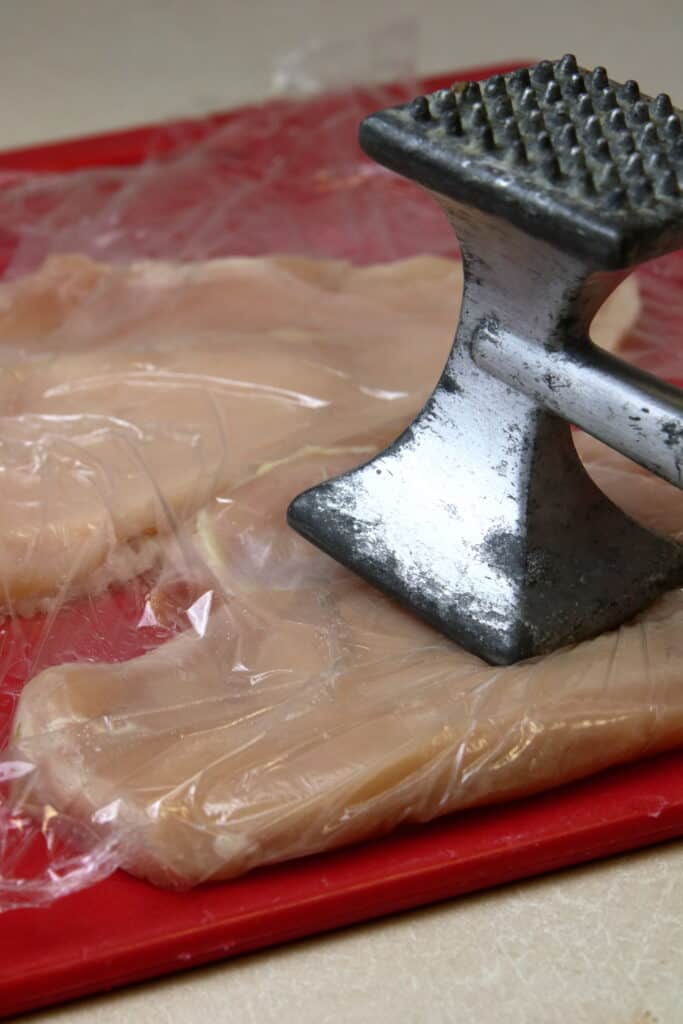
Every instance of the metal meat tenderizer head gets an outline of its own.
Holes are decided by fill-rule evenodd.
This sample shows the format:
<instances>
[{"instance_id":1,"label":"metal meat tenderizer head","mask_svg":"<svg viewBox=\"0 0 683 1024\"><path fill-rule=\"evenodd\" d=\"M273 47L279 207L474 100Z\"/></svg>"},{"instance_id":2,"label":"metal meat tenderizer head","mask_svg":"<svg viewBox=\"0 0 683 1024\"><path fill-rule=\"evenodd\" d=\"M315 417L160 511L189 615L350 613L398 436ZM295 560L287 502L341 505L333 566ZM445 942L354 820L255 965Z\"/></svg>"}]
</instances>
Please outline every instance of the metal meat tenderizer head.
<instances>
[{"instance_id":1,"label":"metal meat tenderizer head","mask_svg":"<svg viewBox=\"0 0 683 1024\"><path fill-rule=\"evenodd\" d=\"M683 246L683 140L680 115L667 95L641 96L637 82L615 83L601 66L587 72L570 55L480 82L471 81L369 116L360 127L360 145L374 159L426 187L442 205L460 240L465 276L463 304L454 345L436 389L417 419L389 448L363 466L304 492L288 508L289 523L310 541L404 604L459 644L492 663L507 664L591 637L624 621L667 589L683 583L683 547L637 525L603 495L584 471L571 439L571 422L676 485L683 488L683 393L592 345L586 332L598 307L635 264Z\"/></svg>"}]
</instances>

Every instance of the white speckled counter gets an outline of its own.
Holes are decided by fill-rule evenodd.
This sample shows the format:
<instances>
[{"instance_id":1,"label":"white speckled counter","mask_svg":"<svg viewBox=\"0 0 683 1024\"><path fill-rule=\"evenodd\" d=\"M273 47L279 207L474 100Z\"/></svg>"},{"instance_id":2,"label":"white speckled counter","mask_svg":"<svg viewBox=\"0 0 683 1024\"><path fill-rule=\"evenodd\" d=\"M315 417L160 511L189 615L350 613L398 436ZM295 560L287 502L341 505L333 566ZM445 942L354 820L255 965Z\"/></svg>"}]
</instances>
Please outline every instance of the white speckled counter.
<instances>
[{"instance_id":1,"label":"white speckled counter","mask_svg":"<svg viewBox=\"0 0 683 1024\"><path fill-rule=\"evenodd\" d=\"M176 1024L212 1021L245 1024L325 1024L331 1022L414 1024L681 1024L683 1020L683 842L457 901L31 1016L38 1022ZM428 71L527 56L553 56L574 49L583 64L605 63L616 78L637 77L646 91L668 90L683 105L683 7L680 0L577 0L566 4L551 0L485 0L465 6L446 0L386 0L379 2L316 0L123 0L0 0L0 148L225 107L269 94L275 59L313 37L357 36L365 27L420 12L417 70Z\"/></svg>"}]
</instances>

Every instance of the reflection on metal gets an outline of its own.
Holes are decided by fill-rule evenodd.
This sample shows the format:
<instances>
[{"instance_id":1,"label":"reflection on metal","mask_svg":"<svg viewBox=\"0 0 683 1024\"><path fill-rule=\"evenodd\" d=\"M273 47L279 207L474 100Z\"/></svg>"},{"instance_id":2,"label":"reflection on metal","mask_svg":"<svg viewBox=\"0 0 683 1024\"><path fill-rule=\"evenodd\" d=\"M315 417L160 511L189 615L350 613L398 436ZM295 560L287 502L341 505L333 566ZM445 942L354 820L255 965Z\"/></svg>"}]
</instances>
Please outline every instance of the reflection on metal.
<instances>
[{"instance_id":1,"label":"reflection on metal","mask_svg":"<svg viewBox=\"0 0 683 1024\"><path fill-rule=\"evenodd\" d=\"M586 335L596 310L635 263L683 245L683 202L677 189L683 166L680 116L666 96L642 98L636 83L614 84L600 67L587 73L570 56L480 83L468 83L369 117L361 127L361 143L370 155L428 188L444 208L459 237L466 279L461 316L452 352L434 392L415 422L385 451L362 467L303 493L288 511L290 524L312 542L409 607L458 643L489 661L505 664L581 640L618 625L668 588L683 583L683 548L636 525L598 490L583 469L572 443L570 421L678 486L683 486L683 393L595 348Z\"/></svg>"}]
</instances>

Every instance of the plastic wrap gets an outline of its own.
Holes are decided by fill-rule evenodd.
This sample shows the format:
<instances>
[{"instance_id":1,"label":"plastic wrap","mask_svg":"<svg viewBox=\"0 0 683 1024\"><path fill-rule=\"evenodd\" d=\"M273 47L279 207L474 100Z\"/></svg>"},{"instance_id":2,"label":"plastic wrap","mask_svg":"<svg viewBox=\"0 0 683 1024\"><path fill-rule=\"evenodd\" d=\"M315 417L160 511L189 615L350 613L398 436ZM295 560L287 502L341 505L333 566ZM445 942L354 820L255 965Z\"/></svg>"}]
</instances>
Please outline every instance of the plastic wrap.
<instances>
[{"instance_id":1,"label":"plastic wrap","mask_svg":"<svg viewBox=\"0 0 683 1024\"><path fill-rule=\"evenodd\" d=\"M326 100L288 101L278 114L256 112L246 128L220 127L202 142L139 168L84 172L71 176L13 177L0 194L0 213L7 232L7 282L0 291L2 462L0 501L4 753L0 762L0 903L3 908L45 902L123 867L160 885L182 887L343 844L473 805L521 796L683 742L683 594L674 591L621 630L532 662L500 670L461 651L287 530L284 514L289 500L303 488L368 458L406 425L429 393L450 347L461 277L458 263L414 254L454 252L450 230L427 198L358 157L353 139L358 116L388 99L382 90L353 91L342 113L325 118ZM612 307L598 333L638 362L672 378L683 377L680 349L682 263L674 259L648 267ZM584 437L578 441L595 478L627 511L658 530L681 535L683 500L679 492ZM263 179L240 178L239 153L263 147ZM288 117L293 127L285 152L264 154ZM295 219L283 213L282 189L306 196ZM303 253L390 264L363 267L301 258ZM300 254L272 259L243 258L272 250Z\"/></svg>"}]
</instances>

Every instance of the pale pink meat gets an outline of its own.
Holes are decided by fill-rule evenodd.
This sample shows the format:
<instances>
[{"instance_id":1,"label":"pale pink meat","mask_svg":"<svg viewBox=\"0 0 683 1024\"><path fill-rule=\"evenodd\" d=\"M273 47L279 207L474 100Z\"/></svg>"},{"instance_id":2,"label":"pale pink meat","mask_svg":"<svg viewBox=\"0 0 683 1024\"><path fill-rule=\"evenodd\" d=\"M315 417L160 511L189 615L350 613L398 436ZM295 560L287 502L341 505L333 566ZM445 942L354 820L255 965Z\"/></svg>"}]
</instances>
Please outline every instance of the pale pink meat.
<instances>
[{"instance_id":1,"label":"pale pink meat","mask_svg":"<svg viewBox=\"0 0 683 1024\"><path fill-rule=\"evenodd\" d=\"M52 258L38 274L21 282L0 285L0 606L24 613L52 598L95 589L149 567L160 555L160 542L222 488L248 475L263 458L285 449L291 437L308 436L314 424L317 438L334 437L340 420L363 416L367 425L402 414L405 421L426 394L445 357L459 306L460 267L443 260L414 258L392 268L355 269L345 264L286 259L218 261L188 266L144 262L128 268L103 267L77 256Z\"/></svg>"},{"instance_id":2,"label":"pale pink meat","mask_svg":"<svg viewBox=\"0 0 683 1024\"><path fill-rule=\"evenodd\" d=\"M112 273L110 286L95 285L68 330L58 303L49 308L50 336L70 337L75 359L111 358L105 336L86 342L100 318L107 325L122 300L111 297L157 275L141 325L115 331L117 354L159 348L153 366L208 378L217 372L305 393L329 403L284 414L277 402L260 398L252 420L231 391L224 403L236 452L223 477L216 475L195 499L183 492L161 434L146 462L169 460L165 488L177 487L175 530L197 554L191 567L168 556L149 604L150 614L163 615L179 577L193 595L181 614L185 632L156 650L124 664L71 664L48 669L27 684L18 711L11 755L33 766L13 791L20 807L45 808L118 839L126 869L162 885L185 886L386 832L401 822L426 820L457 809L530 793L683 742L683 593L675 591L619 630L549 656L507 668L493 668L456 647L306 543L284 525L286 504L301 489L364 460L397 434L432 385L450 345L457 307L457 271L440 261L424 260L364 270L294 261L238 261L185 271L152 267ZM595 442L581 437L580 447L597 482L630 513L660 531L678 536L683 525L683 495ZM175 318L155 292L174 276L176 289L184 273L190 283ZM185 406L160 390L157 400L182 433ZM224 312L203 312L203 302L224 302L211 274L227 281ZM234 302L234 334L220 325ZM30 331L22 341L24 353L39 345ZM193 410L201 429L200 400ZM152 388L160 370L148 371Z\"/></svg>"}]
</instances>

